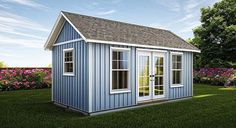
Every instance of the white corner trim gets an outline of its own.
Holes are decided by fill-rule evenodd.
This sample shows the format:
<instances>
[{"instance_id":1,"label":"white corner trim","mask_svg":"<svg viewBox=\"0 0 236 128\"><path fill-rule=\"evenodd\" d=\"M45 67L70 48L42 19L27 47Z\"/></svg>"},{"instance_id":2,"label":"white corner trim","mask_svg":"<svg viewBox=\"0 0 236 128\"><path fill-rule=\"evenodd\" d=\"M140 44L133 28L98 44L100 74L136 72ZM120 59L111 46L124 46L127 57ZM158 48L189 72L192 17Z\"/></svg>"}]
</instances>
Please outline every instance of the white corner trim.
<instances>
[{"instance_id":1,"label":"white corner trim","mask_svg":"<svg viewBox=\"0 0 236 128\"><path fill-rule=\"evenodd\" d=\"M137 47L152 48L158 49L169 50L182 51L191 52L195 52L199 53L202 51L198 50L192 50L188 49L174 48L166 47L158 46L146 45L131 43L118 42L110 41L97 40L91 39L87 39L86 42L97 43L111 44L118 45L133 46Z\"/></svg>"},{"instance_id":2,"label":"white corner trim","mask_svg":"<svg viewBox=\"0 0 236 128\"><path fill-rule=\"evenodd\" d=\"M93 92L92 94L93 90L92 91L93 87L93 52L92 45L90 44L88 44L88 72L87 70L88 76L88 94L89 92L88 97L88 112L90 113L92 112L93 102L93 98L92 100Z\"/></svg>"},{"instance_id":3,"label":"white corner trim","mask_svg":"<svg viewBox=\"0 0 236 128\"><path fill-rule=\"evenodd\" d=\"M63 49L63 76L75 76L75 59L74 48L66 48L68 49ZM73 72L69 73L71 72L65 72L65 68L64 70L65 66L65 52L67 51L72 51L72 55L73 67Z\"/></svg>"},{"instance_id":4,"label":"white corner trim","mask_svg":"<svg viewBox=\"0 0 236 128\"><path fill-rule=\"evenodd\" d=\"M53 46L57 46L61 45L75 42L84 40L81 38L76 39L67 41L54 44Z\"/></svg>"},{"instance_id":5,"label":"white corner trim","mask_svg":"<svg viewBox=\"0 0 236 128\"><path fill-rule=\"evenodd\" d=\"M61 14L72 27L76 30L85 41L86 43L87 41L85 40L87 40L83 35L74 25L63 13L62 11Z\"/></svg>"}]
</instances>

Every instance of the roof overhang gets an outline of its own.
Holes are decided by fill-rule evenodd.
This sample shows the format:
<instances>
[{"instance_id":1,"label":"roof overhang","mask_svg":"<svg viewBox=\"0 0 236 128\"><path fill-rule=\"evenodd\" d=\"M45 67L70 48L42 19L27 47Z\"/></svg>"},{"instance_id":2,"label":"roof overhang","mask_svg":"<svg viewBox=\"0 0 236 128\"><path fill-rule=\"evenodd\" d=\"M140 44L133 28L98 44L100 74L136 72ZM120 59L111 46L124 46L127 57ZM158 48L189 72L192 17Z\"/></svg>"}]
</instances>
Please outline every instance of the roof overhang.
<instances>
[{"instance_id":1,"label":"roof overhang","mask_svg":"<svg viewBox=\"0 0 236 128\"><path fill-rule=\"evenodd\" d=\"M78 33L79 33L82 38L83 39L86 41L86 39L81 32L79 32L79 31L71 22L63 13L64 12L61 12L58 17L55 24L54 25L52 31L51 31L47 40L44 46L44 49L47 50L52 50L53 46L53 45L55 42L60 33L61 30L66 20Z\"/></svg>"},{"instance_id":2,"label":"roof overhang","mask_svg":"<svg viewBox=\"0 0 236 128\"><path fill-rule=\"evenodd\" d=\"M44 49L47 50L52 50L53 46L56 41L57 37L58 37L63 26L66 20L74 29L75 29L85 42L96 43L112 44L117 45L134 46L144 48L151 48L167 50L179 51L194 52L199 53L202 51L198 50L188 49L176 48L166 47L158 46L148 45L136 44L135 42L133 43L118 42L112 41L97 40L91 39L86 39L83 35L67 17L61 12L58 17L55 24L54 25L52 31L51 31L49 36L44 46Z\"/></svg>"},{"instance_id":3,"label":"roof overhang","mask_svg":"<svg viewBox=\"0 0 236 128\"><path fill-rule=\"evenodd\" d=\"M191 52L202 53L200 52L202 51L198 50L187 49L179 48L163 47L161 46L146 45L131 43L119 42L109 41L97 40L91 39L87 39L87 42L94 43L100 43L107 44L120 45L129 46L133 46L143 48L151 48L156 49L167 50L180 51L187 52Z\"/></svg>"}]
</instances>

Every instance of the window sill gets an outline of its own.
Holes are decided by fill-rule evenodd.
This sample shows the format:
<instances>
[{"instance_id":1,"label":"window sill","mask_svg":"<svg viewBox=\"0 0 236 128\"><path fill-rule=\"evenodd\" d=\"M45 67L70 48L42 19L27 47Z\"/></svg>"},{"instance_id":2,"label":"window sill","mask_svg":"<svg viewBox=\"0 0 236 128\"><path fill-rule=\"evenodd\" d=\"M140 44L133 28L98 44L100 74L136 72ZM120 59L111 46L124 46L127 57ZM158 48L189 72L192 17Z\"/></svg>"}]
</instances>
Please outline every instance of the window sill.
<instances>
[{"instance_id":1,"label":"window sill","mask_svg":"<svg viewBox=\"0 0 236 128\"><path fill-rule=\"evenodd\" d=\"M182 87L185 85L181 85L179 84L177 85L171 85L171 88L175 88Z\"/></svg>"},{"instance_id":2,"label":"window sill","mask_svg":"<svg viewBox=\"0 0 236 128\"><path fill-rule=\"evenodd\" d=\"M130 90L114 90L109 92L111 93L109 94L113 94L124 93L130 93L132 91Z\"/></svg>"},{"instance_id":3,"label":"window sill","mask_svg":"<svg viewBox=\"0 0 236 128\"><path fill-rule=\"evenodd\" d=\"M74 74L66 73L64 73L63 76L76 76Z\"/></svg>"}]
</instances>

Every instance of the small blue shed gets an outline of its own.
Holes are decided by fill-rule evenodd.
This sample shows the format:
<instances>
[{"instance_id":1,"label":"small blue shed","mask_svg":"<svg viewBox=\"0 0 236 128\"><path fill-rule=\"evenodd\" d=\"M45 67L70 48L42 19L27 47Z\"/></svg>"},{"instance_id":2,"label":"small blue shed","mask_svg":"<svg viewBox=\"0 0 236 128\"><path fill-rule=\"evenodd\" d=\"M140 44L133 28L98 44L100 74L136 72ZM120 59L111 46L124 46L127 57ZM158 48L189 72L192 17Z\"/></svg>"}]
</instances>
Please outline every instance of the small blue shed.
<instances>
[{"instance_id":1,"label":"small blue shed","mask_svg":"<svg viewBox=\"0 0 236 128\"><path fill-rule=\"evenodd\" d=\"M52 50L52 73L53 77L52 94L52 101L56 104L62 106L88 114L92 114L100 112L129 107L136 106L144 102L150 102L162 100L170 100L191 97L193 94L193 53L201 51L185 41L170 31L115 21L67 12L61 12L45 45L45 49Z\"/></svg>"}]
</instances>

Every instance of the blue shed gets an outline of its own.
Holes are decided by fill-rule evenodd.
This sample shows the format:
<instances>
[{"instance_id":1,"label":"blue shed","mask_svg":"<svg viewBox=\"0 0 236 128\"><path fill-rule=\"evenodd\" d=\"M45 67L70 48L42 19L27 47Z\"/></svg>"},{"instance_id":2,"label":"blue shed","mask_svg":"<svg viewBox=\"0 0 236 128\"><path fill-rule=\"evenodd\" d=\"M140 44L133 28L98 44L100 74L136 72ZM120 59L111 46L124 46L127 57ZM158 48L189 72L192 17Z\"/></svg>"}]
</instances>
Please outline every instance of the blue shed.
<instances>
[{"instance_id":1,"label":"blue shed","mask_svg":"<svg viewBox=\"0 0 236 128\"><path fill-rule=\"evenodd\" d=\"M160 29L115 21L62 11L61 12L45 45L45 49L52 50L52 73L53 77L52 94L52 101L56 104L62 106L88 114L92 114L106 111L115 110L137 106L145 102L153 102L165 100L171 100L192 97L193 93L193 53L201 51L185 41L173 33L167 30Z\"/></svg>"}]
</instances>

